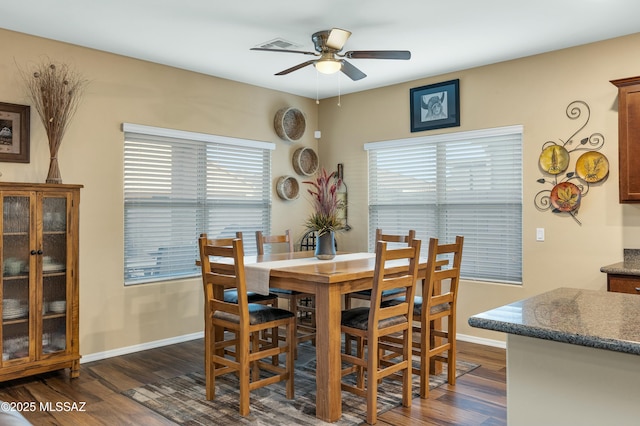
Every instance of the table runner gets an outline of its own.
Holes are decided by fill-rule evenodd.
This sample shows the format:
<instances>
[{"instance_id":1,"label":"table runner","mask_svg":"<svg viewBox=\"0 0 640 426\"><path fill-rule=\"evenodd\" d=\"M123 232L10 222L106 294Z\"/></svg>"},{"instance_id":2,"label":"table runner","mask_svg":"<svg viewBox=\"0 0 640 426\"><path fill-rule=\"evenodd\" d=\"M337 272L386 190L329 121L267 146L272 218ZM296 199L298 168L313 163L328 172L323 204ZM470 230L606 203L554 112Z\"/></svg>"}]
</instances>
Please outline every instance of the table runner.
<instances>
[{"instance_id":1,"label":"table runner","mask_svg":"<svg viewBox=\"0 0 640 426\"><path fill-rule=\"evenodd\" d=\"M320 260L314 257L280 260L254 263L245 263L245 272L247 291L251 291L262 294L269 294L269 285L270 269L314 264L325 263L332 263L351 260L366 259L375 257L375 253L351 253L349 254L342 254L336 255L334 259L330 260Z\"/></svg>"}]
</instances>

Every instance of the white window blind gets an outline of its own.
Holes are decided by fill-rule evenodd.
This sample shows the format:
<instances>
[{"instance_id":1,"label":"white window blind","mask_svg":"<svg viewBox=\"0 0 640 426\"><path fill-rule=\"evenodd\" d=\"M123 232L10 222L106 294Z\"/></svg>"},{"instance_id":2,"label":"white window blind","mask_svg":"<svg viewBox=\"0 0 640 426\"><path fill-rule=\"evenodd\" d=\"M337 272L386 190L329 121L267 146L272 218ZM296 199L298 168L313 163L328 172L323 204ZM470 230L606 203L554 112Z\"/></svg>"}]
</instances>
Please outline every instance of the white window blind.
<instances>
[{"instance_id":1,"label":"white window blind","mask_svg":"<svg viewBox=\"0 0 640 426\"><path fill-rule=\"evenodd\" d=\"M467 279L497 282L522 283L522 126L509 127L365 144L369 157L369 211L370 251L374 247L375 228L381 228L385 233L404 234L410 229L416 230L417 236L425 242L431 237L437 237L443 242L453 242L456 235L465 236L461 276ZM429 246L424 242L423 251Z\"/></svg>"},{"instance_id":2,"label":"white window blind","mask_svg":"<svg viewBox=\"0 0 640 426\"><path fill-rule=\"evenodd\" d=\"M194 276L201 272L195 265L198 254L197 239L202 232L211 238L232 237L239 231L244 233L245 250L247 254L255 253L255 230L269 233L271 208L270 189L270 154L274 144L128 124L124 124L124 256L124 279L126 285Z\"/></svg>"}]
</instances>

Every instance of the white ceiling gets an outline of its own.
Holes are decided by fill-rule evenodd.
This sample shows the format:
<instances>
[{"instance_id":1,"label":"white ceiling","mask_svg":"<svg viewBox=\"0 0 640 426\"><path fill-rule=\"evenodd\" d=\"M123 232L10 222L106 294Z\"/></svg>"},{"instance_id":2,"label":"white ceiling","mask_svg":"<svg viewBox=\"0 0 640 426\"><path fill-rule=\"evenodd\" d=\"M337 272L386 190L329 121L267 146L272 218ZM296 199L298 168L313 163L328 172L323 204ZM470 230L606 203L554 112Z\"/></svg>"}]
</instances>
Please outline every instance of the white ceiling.
<instances>
[{"instance_id":1,"label":"white ceiling","mask_svg":"<svg viewBox=\"0 0 640 426\"><path fill-rule=\"evenodd\" d=\"M339 0L310 1L297 0L20 0L5 4L0 13L0 27L39 36L312 98L323 98L365 90L630 34L640 32L640 1L636 0ZM321 75L311 65L282 77L273 74L312 58L302 54L249 51L250 48L279 37L301 46L295 50L314 51L310 34L336 27L353 32L343 50L411 50L412 57L410 61L394 60L354 59L349 61L367 74L366 78L353 82L343 74Z\"/></svg>"}]
</instances>

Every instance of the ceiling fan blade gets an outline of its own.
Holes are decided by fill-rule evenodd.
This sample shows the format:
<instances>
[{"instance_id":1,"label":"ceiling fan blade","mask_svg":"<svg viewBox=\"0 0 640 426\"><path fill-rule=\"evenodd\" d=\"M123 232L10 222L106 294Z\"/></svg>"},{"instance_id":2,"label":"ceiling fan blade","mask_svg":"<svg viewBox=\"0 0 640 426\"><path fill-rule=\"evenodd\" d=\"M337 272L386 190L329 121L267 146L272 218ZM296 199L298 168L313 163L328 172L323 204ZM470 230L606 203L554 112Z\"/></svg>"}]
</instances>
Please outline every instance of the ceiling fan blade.
<instances>
[{"instance_id":1,"label":"ceiling fan blade","mask_svg":"<svg viewBox=\"0 0 640 426\"><path fill-rule=\"evenodd\" d=\"M345 53L344 57L352 59L390 59L407 60L411 58L411 52L404 50L384 50L380 51L350 51Z\"/></svg>"},{"instance_id":2,"label":"ceiling fan blade","mask_svg":"<svg viewBox=\"0 0 640 426\"><path fill-rule=\"evenodd\" d=\"M316 60L310 60L290 68L277 73L274 75L285 75L302 68L312 64L316 62Z\"/></svg>"},{"instance_id":3,"label":"ceiling fan blade","mask_svg":"<svg viewBox=\"0 0 640 426\"><path fill-rule=\"evenodd\" d=\"M350 78L354 81L356 81L362 79L366 77L366 74L350 63L344 60L343 59L342 64L341 71Z\"/></svg>"},{"instance_id":4,"label":"ceiling fan blade","mask_svg":"<svg viewBox=\"0 0 640 426\"><path fill-rule=\"evenodd\" d=\"M341 29L337 28L333 28L330 32L326 42L326 46L330 48L335 50L340 51L352 33L346 30Z\"/></svg>"},{"instance_id":5,"label":"ceiling fan blade","mask_svg":"<svg viewBox=\"0 0 640 426\"><path fill-rule=\"evenodd\" d=\"M262 51L276 52L295 53L310 55L319 56L317 53L313 52L306 51L302 51L283 49L279 49L259 48L252 48L249 50Z\"/></svg>"}]
</instances>

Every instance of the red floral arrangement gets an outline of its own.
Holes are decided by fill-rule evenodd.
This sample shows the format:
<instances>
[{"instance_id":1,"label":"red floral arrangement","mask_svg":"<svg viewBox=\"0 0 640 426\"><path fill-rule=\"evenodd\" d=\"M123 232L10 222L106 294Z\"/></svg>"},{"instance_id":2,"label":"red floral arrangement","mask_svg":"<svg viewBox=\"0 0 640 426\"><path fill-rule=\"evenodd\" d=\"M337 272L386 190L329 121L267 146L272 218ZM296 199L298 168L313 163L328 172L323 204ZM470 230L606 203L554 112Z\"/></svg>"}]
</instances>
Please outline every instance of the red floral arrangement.
<instances>
[{"instance_id":1,"label":"red floral arrangement","mask_svg":"<svg viewBox=\"0 0 640 426\"><path fill-rule=\"evenodd\" d=\"M329 173L322 167L315 180L302 182L311 186L308 191L312 198L312 202L314 211L305 224L308 229L317 231L319 236L332 231L338 231L343 229L343 222L339 220L337 215L339 204L336 193L342 182L341 180L336 178L336 172Z\"/></svg>"}]
</instances>

